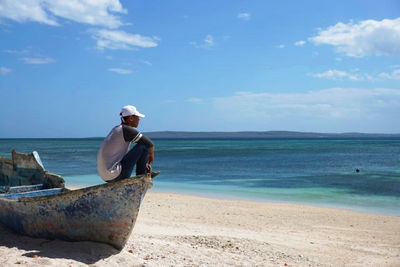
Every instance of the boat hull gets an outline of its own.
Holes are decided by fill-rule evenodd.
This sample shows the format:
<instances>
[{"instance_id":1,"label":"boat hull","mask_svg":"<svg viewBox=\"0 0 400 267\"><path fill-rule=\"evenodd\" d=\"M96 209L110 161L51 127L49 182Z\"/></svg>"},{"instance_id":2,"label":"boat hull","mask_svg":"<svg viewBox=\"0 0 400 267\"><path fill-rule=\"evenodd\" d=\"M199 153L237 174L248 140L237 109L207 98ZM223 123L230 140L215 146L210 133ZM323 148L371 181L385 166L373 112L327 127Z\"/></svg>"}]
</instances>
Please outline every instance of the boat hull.
<instances>
[{"instance_id":1,"label":"boat hull","mask_svg":"<svg viewBox=\"0 0 400 267\"><path fill-rule=\"evenodd\" d=\"M0 222L18 233L30 236L51 239L61 239L71 241L94 241L108 244L120 250L123 248L132 231L138 215L140 205L147 191L152 185L152 180L150 175L139 177L134 177L111 183L60 193L55 195L35 197L23 197L18 200L0 199Z\"/></svg>"}]
</instances>

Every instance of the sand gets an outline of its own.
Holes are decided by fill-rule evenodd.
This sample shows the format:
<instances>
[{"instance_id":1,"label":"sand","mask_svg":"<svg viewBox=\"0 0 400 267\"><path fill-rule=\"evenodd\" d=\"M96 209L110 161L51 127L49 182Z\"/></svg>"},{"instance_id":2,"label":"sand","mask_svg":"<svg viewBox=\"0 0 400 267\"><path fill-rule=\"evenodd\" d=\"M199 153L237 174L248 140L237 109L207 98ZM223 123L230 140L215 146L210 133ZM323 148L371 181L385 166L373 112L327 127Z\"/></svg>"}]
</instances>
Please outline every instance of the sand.
<instances>
[{"instance_id":1,"label":"sand","mask_svg":"<svg viewBox=\"0 0 400 267\"><path fill-rule=\"evenodd\" d=\"M366 266L400 266L400 216L384 216L338 209L303 205L214 199L167 193L149 192L146 196L133 232L123 251L118 251L107 245L90 242L79 242L51 241L16 235L0 225L0 266L143 266Z\"/></svg>"}]
</instances>

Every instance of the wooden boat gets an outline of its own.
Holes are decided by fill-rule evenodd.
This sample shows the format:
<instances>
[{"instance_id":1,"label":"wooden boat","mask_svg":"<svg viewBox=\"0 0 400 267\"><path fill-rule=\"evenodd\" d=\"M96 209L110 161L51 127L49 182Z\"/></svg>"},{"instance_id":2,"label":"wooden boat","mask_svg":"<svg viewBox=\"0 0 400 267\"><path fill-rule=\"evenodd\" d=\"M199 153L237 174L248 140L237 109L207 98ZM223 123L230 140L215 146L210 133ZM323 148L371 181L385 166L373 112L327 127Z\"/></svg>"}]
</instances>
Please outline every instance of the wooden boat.
<instances>
[{"instance_id":1,"label":"wooden boat","mask_svg":"<svg viewBox=\"0 0 400 267\"><path fill-rule=\"evenodd\" d=\"M61 239L71 241L92 241L106 243L119 250L123 248L132 231L139 212L140 205L146 192L152 185L152 179L150 174L126 179L111 183L102 184L77 190L69 190L64 187L64 180L58 175L50 173L45 170L37 153L23 154L17 153L13 150L11 160L0 156L0 223L19 233L34 237L50 239Z\"/></svg>"}]
</instances>

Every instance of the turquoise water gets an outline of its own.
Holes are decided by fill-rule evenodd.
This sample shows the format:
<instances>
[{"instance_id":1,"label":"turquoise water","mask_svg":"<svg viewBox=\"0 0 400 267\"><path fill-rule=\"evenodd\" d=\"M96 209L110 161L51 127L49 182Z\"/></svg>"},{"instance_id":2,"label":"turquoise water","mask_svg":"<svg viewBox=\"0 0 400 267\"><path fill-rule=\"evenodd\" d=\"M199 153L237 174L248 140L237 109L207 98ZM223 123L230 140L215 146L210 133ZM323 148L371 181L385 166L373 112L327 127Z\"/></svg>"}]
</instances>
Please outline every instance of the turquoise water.
<instances>
[{"instance_id":1,"label":"turquoise water","mask_svg":"<svg viewBox=\"0 0 400 267\"><path fill-rule=\"evenodd\" d=\"M275 140L153 140L156 145L156 156L153 168L163 173L155 179L153 190L195 194L220 198L303 203L344 208L400 216L400 139L343 140ZM45 168L64 177L68 186L88 186L104 182L97 175L96 162L97 152L102 140L90 139L2 139L0 143L0 156L9 157L12 147L20 152L38 151ZM358 168L360 172L354 172Z\"/></svg>"}]
</instances>

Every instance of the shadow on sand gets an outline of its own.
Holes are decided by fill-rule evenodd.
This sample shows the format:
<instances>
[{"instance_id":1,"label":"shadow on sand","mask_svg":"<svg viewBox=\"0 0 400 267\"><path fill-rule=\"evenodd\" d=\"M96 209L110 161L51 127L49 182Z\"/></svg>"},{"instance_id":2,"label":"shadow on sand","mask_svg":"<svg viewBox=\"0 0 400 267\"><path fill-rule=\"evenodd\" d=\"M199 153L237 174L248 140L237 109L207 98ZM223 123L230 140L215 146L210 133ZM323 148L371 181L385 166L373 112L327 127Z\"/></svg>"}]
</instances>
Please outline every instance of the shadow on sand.
<instances>
[{"instance_id":1,"label":"shadow on sand","mask_svg":"<svg viewBox=\"0 0 400 267\"><path fill-rule=\"evenodd\" d=\"M93 264L100 260L107 258L121 252L106 244L104 244L86 241L82 242L70 242L58 240L49 240L37 238L33 238L17 234L0 224L0 246L4 246L10 248L17 248L21 250L21 256L30 257L46 257L50 259L68 259L80 262L86 264Z\"/></svg>"}]
</instances>

